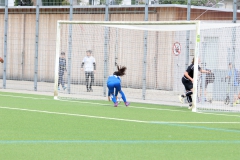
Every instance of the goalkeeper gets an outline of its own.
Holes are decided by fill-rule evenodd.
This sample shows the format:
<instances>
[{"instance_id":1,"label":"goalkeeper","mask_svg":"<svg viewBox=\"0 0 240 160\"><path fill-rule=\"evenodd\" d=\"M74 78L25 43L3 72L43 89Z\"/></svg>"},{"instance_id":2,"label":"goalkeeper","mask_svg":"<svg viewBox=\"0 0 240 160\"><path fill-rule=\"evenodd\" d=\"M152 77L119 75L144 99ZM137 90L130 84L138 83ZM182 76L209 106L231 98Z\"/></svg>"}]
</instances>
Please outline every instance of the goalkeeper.
<instances>
[{"instance_id":1,"label":"goalkeeper","mask_svg":"<svg viewBox=\"0 0 240 160\"><path fill-rule=\"evenodd\" d=\"M125 73L125 72L127 68L124 66L121 67L117 66L118 70L113 73L114 74L109 76L107 81L108 93L108 99L110 102L110 98L111 98L114 104L114 107L117 107L118 106L118 102L117 102L115 97L117 97L118 93L118 91L121 95L124 102L126 106L129 106L130 104L131 103L127 102L125 95L121 88L121 81L120 77L126 74ZM114 93L114 88L115 90L115 96Z\"/></svg>"},{"instance_id":2,"label":"goalkeeper","mask_svg":"<svg viewBox=\"0 0 240 160\"><path fill-rule=\"evenodd\" d=\"M184 95L180 95L179 98L180 102L183 103L183 98L185 98L186 97L189 104L189 109L192 109L193 107L192 103L192 99L191 95L193 94L193 85L194 79L193 81L194 69L194 59L193 57L192 64L189 66L188 66L187 70L185 72L183 77L182 78L182 82L185 88L186 92L186 94ZM210 73L210 71L202 70L198 64L198 70L202 73ZM200 58L199 61L198 63L200 63Z\"/></svg>"},{"instance_id":3,"label":"goalkeeper","mask_svg":"<svg viewBox=\"0 0 240 160\"><path fill-rule=\"evenodd\" d=\"M63 89L65 90L66 88L64 85L64 81L63 77L64 75L64 71L68 71L66 69L66 63L65 52L61 52L61 57L59 57L59 71L58 86L58 90L60 90L60 84L61 84Z\"/></svg>"}]
</instances>

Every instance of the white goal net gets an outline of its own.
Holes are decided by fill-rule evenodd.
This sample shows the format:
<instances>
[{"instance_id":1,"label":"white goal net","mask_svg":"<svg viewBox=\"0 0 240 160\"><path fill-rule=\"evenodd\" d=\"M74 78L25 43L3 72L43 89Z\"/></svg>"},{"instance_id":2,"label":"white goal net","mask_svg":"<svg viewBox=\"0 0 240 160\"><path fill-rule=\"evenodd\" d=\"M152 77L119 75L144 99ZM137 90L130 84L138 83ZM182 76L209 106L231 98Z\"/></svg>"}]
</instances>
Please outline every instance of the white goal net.
<instances>
[{"instance_id":1,"label":"white goal net","mask_svg":"<svg viewBox=\"0 0 240 160\"><path fill-rule=\"evenodd\" d=\"M108 89L106 83L108 76L113 74L116 70L118 65L126 66L127 70L126 75L122 77L122 88L128 100L144 100L148 102L182 106L188 106L187 100L184 100L184 104L181 104L178 96L182 94L186 94L185 88L182 82L182 78L186 70L191 64L193 57L195 57L194 66L195 73L193 87L193 111L240 111L240 106L238 96L240 99L240 25L231 23L211 23L195 21L139 22L116 22L58 21L57 30L54 95L56 99L65 97L80 98L90 97L94 99L107 96ZM198 72L198 65L204 71L209 71L205 73Z\"/></svg>"}]
</instances>

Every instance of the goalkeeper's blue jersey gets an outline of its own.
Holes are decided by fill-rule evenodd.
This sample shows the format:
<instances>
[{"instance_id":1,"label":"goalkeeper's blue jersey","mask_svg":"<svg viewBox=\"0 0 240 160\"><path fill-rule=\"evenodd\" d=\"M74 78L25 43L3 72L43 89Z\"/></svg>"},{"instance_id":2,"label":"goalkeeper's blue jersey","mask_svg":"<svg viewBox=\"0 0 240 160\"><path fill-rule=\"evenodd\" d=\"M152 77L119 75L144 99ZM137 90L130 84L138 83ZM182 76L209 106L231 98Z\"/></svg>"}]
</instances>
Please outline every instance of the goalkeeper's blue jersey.
<instances>
[{"instance_id":1,"label":"goalkeeper's blue jersey","mask_svg":"<svg viewBox=\"0 0 240 160\"><path fill-rule=\"evenodd\" d=\"M121 80L119 76L114 75L110 75L108 78L107 83L121 83Z\"/></svg>"},{"instance_id":2,"label":"goalkeeper's blue jersey","mask_svg":"<svg viewBox=\"0 0 240 160\"><path fill-rule=\"evenodd\" d=\"M121 89L121 81L120 77L115 75L110 75L112 76L109 76L107 81L108 91L108 95L109 97L111 92L112 94L114 93L114 89L116 89L115 94L116 97L118 93Z\"/></svg>"}]
</instances>

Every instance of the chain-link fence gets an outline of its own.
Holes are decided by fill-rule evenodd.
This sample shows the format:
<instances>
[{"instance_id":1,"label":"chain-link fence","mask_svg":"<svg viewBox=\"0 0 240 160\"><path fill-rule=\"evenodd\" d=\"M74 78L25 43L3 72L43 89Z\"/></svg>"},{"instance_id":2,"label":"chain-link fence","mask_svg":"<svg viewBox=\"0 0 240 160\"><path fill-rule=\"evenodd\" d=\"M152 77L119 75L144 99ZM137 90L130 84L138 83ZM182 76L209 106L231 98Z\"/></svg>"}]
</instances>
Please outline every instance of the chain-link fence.
<instances>
[{"instance_id":1,"label":"chain-link fence","mask_svg":"<svg viewBox=\"0 0 240 160\"><path fill-rule=\"evenodd\" d=\"M94 21L164 21L187 20L217 20L232 21L234 18L232 11L206 7L200 7L189 10L190 6L183 3L178 3L179 5L173 5L174 1L166 5L167 1L158 1L154 2L150 1L145 2L141 1L102 1L92 0L88 1L80 0L73 0L69 1L63 0L41 0L36 0L28 1L16 0L14 1L0 1L0 56L6 59L4 64L0 65L1 88L8 89L38 91L53 92L53 90L56 49L56 28L57 20ZM166 35L161 33L157 33L150 36L154 39L153 43L148 43L148 48L147 52L152 53L147 55L147 74L146 78L147 84L146 91L142 92L142 71L136 68L134 77L129 78L129 81L123 83L124 87L138 89L136 98L143 99L151 99L151 94L161 93L166 94L160 91L172 91L177 88L168 77L173 77L172 72L165 73L166 69L175 70L174 66L176 62L175 58L171 58L172 49L165 51L165 50L173 47L174 42L171 40L162 41ZM127 40L122 42L126 45L119 44L118 38L121 38L120 31L112 31L110 36L116 35L112 43L116 46L110 45L109 50L112 54L118 52L129 43L135 42L139 45L136 50L136 53L126 53L132 56L131 58L118 57L122 64L129 61L133 63L142 63L143 60L135 61L133 56L141 57L141 48L144 44L142 41L138 43L136 42L145 35L143 33L136 39L130 36ZM182 51L191 56L192 51L190 39L187 32L180 36ZM98 54L97 46L89 41L85 41L87 42L81 49L74 51L84 56L86 50L91 49L97 58ZM61 41L68 41L63 51L68 55L71 49L69 42L70 34L66 34ZM84 32L84 28L80 26L71 34L81 36L80 32ZM169 64L172 68L165 68L160 65L164 62ZM160 47L160 43L164 43L165 49ZM110 66L109 70L114 70L116 66ZM105 39L100 39L103 46ZM78 41L80 46L84 41ZM99 84L94 84L97 86L102 85L99 80ZM103 74L101 71L96 74ZM4 2L9 2L6 6ZM79 63L82 61L81 56ZM98 59L104 58L100 56ZM73 31L68 30L69 33ZM177 75L178 77L183 75Z\"/></svg>"}]
</instances>

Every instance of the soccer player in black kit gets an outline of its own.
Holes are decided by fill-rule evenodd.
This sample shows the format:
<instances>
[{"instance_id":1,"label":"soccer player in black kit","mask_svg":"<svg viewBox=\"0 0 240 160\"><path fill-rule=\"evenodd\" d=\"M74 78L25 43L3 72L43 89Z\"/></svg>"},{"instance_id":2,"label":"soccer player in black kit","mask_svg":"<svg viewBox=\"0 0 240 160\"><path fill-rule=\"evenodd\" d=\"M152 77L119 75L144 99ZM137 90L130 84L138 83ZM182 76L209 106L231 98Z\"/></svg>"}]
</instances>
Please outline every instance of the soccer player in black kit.
<instances>
[{"instance_id":1,"label":"soccer player in black kit","mask_svg":"<svg viewBox=\"0 0 240 160\"><path fill-rule=\"evenodd\" d=\"M183 77L182 78L182 82L185 88L186 92L186 94L184 95L180 95L180 97L179 98L181 103L183 103L183 98L185 98L186 97L189 104L189 109L192 109L193 107L192 103L192 99L191 95L193 94L193 84L194 68L194 59L193 57L192 64L189 66L188 66L187 70L185 72ZM210 71L204 70L201 69L199 65L198 67L198 70L202 73L210 73ZM199 58L199 62L200 64L200 60Z\"/></svg>"}]
</instances>

